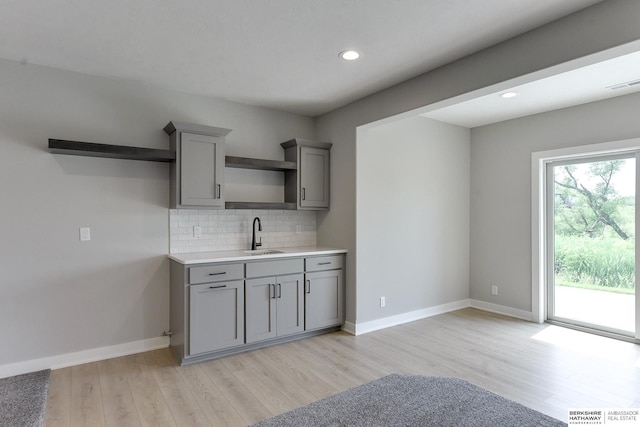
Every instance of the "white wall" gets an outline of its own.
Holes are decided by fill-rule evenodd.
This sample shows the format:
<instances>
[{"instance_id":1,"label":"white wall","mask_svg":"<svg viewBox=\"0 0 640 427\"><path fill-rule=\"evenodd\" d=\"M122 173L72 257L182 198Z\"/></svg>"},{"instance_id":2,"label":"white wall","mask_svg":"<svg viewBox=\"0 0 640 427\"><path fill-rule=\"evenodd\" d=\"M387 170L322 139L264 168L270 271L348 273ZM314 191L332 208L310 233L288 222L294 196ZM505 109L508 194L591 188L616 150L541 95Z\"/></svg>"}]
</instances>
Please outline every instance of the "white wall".
<instances>
[{"instance_id":1,"label":"white wall","mask_svg":"<svg viewBox=\"0 0 640 427\"><path fill-rule=\"evenodd\" d=\"M636 119L640 108L640 93L513 120L473 129L471 133L471 227L470 292L471 298L531 312L531 156L533 152L635 138L640 137L640 122ZM491 295L491 284L499 285L499 295Z\"/></svg>"},{"instance_id":2,"label":"white wall","mask_svg":"<svg viewBox=\"0 0 640 427\"><path fill-rule=\"evenodd\" d=\"M2 330L0 369L20 362L153 339L169 328L168 296L169 204L169 165L160 163L54 155L47 150L48 138L55 138L168 149L168 137L162 130L169 120L185 121L234 129L227 137L227 153L231 155L284 159L279 143L293 137L313 138L315 130L312 118L125 82L93 77L7 61L0 61L0 260L2 275L0 282L0 323ZM81 226L91 226L92 241L79 243L78 230Z\"/></svg>"},{"instance_id":3,"label":"white wall","mask_svg":"<svg viewBox=\"0 0 640 427\"><path fill-rule=\"evenodd\" d=\"M357 208L358 289L363 295L358 301L358 323L383 318L467 299L469 279L469 189L470 133L468 129L420 117L416 117L364 129L358 132L357 151ZM386 307L380 308L380 296L386 296Z\"/></svg>"},{"instance_id":4,"label":"white wall","mask_svg":"<svg viewBox=\"0 0 640 427\"><path fill-rule=\"evenodd\" d=\"M508 88L515 82L522 83L601 60L612 52L637 46L640 39L640 27L636 22L640 12L640 2L633 0L621 0L600 3L512 39L367 97L317 118L317 134L319 139L333 142L331 181L332 207L330 211L318 215L318 244L348 248L350 254L347 258L346 275L347 279L346 320L352 323L359 323L361 302L372 301L380 295L369 295L367 288L362 286L356 272L361 270L356 234L371 232L376 230L362 230L356 220L356 200L354 196L356 185L356 128L383 119L393 120L408 117L427 110L426 106L466 99ZM527 304L514 304L519 307ZM393 294L387 298L394 299Z\"/></svg>"}]
</instances>

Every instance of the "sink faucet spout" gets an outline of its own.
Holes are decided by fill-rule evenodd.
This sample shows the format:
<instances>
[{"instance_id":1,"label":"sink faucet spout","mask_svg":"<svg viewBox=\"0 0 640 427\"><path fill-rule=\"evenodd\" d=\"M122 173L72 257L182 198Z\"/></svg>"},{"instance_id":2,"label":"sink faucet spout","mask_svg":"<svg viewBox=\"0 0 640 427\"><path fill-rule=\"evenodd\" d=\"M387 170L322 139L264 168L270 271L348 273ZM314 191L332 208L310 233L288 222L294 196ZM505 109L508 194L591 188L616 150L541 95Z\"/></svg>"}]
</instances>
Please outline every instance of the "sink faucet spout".
<instances>
[{"instance_id":1,"label":"sink faucet spout","mask_svg":"<svg viewBox=\"0 0 640 427\"><path fill-rule=\"evenodd\" d=\"M262 231L261 221L260 221L259 217L255 217L253 221L252 230L252 239L251 250L256 250L258 246L259 247L262 246L261 237L259 242L256 242L256 231L255 227L257 221L258 225L258 231Z\"/></svg>"}]
</instances>

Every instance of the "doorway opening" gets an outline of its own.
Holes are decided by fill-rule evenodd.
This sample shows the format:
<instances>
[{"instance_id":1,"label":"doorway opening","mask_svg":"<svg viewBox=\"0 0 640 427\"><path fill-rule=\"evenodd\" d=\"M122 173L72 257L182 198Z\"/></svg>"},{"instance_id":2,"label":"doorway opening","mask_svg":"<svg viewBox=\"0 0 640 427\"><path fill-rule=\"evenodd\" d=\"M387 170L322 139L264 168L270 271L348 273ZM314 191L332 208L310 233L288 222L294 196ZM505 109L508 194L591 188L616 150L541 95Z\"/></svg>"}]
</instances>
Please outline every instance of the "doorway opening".
<instances>
[{"instance_id":1,"label":"doorway opening","mask_svg":"<svg viewBox=\"0 0 640 427\"><path fill-rule=\"evenodd\" d=\"M620 155L556 160L547 163L546 180L547 218L547 319L584 328L631 337L635 337L636 321L635 269L636 265L635 229L636 219L636 157L633 152Z\"/></svg>"}]
</instances>

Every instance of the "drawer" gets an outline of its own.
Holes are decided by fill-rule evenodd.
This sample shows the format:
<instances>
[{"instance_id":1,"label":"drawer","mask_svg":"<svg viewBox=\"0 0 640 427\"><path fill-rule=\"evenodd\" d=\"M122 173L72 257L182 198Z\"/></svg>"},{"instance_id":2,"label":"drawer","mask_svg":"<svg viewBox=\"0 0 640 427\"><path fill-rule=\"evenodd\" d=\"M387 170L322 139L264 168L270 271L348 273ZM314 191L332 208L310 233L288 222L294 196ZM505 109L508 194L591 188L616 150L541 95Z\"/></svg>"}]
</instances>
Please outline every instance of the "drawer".
<instances>
[{"instance_id":1,"label":"drawer","mask_svg":"<svg viewBox=\"0 0 640 427\"><path fill-rule=\"evenodd\" d=\"M305 271L309 272L314 271L328 270L339 269L343 268L344 257L341 255L332 255L330 256L326 256L306 258L305 262L306 266Z\"/></svg>"},{"instance_id":2,"label":"drawer","mask_svg":"<svg viewBox=\"0 0 640 427\"><path fill-rule=\"evenodd\" d=\"M189 284L207 283L241 279L244 277L243 270L243 264L239 263L240 264L220 264L189 268Z\"/></svg>"},{"instance_id":3,"label":"drawer","mask_svg":"<svg viewBox=\"0 0 640 427\"><path fill-rule=\"evenodd\" d=\"M300 259L289 259L272 261L254 262L248 262L246 265L246 277L257 277L274 276L295 273L300 273L304 271L304 266L303 259L299 258Z\"/></svg>"}]
</instances>

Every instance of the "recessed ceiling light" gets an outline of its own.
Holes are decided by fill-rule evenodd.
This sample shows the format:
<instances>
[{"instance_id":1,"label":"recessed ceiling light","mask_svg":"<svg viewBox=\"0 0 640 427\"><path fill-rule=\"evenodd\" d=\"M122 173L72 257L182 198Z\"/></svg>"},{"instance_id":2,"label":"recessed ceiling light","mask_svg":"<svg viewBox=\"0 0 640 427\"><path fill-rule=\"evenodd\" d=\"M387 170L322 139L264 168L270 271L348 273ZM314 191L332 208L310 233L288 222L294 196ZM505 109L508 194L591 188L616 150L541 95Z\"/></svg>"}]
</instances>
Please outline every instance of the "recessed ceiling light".
<instances>
[{"instance_id":1,"label":"recessed ceiling light","mask_svg":"<svg viewBox=\"0 0 640 427\"><path fill-rule=\"evenodd\" d=\"M501 97L506 99L515 97L519 94L516 92L507 92L500 95Z\"/></svg>"},{"instance_id":2,"label":"recessed ceiling light","mask_svg":"<svg viewBox=\"0 0 640 427\"><path fill-rule=\"evenodd\" d=\"M360 54L357 51L353 50L347 50L340 52L339 55L342 59L350 61L354 60L359 58Z\"/></svg>"}]
</instances>

